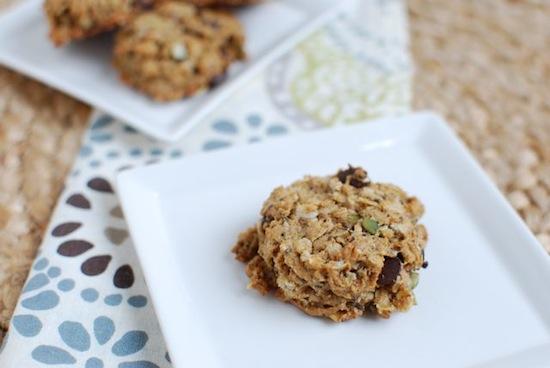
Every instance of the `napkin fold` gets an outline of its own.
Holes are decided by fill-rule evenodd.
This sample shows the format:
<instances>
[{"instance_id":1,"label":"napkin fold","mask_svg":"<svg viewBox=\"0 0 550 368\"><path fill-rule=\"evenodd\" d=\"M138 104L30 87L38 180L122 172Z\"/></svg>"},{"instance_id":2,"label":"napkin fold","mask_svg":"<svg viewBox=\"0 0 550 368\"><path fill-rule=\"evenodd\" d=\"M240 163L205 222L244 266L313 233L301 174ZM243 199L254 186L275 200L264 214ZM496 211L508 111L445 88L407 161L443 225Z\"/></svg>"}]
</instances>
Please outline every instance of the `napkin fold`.
<instances>
[{"instance_id":1,"label":"napkin fold","mask_svg":"<svg viewBox=\"0 0 550 368\"><path fill-rule=\"evenodd\" d=\"M12 319L9 332L0 351L0 367L36 367L53 366L97 368L105 367L136 368L170 367L170 360L114 188L114 179L118 172L142 165L182 158L197 152L215 150L242 144L255 143L296 132L343 124L357 123L382 116L403 114L409 110L411 69L408 47L408 34L405 9L402 0L364 1L360 12L354 15L342 15L272 65L197 126L177 144L166 144L152 140L104 113L96 111L93 115L80 152L52 218Z\"/></svg>"}]
</instances>

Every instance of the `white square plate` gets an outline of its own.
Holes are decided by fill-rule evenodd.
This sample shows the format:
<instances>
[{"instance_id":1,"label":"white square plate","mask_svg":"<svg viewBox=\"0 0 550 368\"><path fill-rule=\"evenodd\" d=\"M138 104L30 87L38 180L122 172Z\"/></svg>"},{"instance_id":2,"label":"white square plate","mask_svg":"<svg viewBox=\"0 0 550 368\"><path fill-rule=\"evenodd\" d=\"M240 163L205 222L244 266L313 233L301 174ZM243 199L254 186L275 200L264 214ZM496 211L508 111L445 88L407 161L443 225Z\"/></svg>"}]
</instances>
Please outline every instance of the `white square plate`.
<instances>
[{"instance_id":1,"label":"white square plate","mask_svg":"<svg viewBox=\"0 0 550 368\"><path fill-rule=\"evenodd\" d=\"M118 180L119 195L175 367L350 367L519 368L547 367L550 360L550 328L549 258L514 211L446 125L434 115L420 114L401 118L299 135L217 153L201 154L178 161L122 173ZM421 272L420 284L416 290L418 304L407 313L394 315L391 319L362 318L339 324L307 316L295 307L246 289L247 281L243 265L234 260L230 250L240 232L256 221L263 201L275 186L290 183L306 174L324 175L333 173L349 163L366 167L372 180L395 183L421 198L427 209L422 221L427 227L430 237L426 252L430 267Z\"/></svg>"},{"instance_id":2,"label":"white square plate","mask_svg":"<svg viewBox=\"0 0 550 368\"><path fill-rule=\"evenodd\" d=\"M171 103L157 103L126 86L120 82L116 71L112 66L112 34L85 41L76 42L62 48L55 48L48 39L48 27L42 8L42 0L28 0L0 17L0 63L44 82L95 106L117 117L138 129L156 138L169 141L177 140L229 96L275 59L291 49L294 45L334 17L346 6L353 6L354 0L267 0L260 4L236 11L245 29L248 61L233 65L228 72L227 80L215 89L201 95Z\"/></svg>"}]
</instances>

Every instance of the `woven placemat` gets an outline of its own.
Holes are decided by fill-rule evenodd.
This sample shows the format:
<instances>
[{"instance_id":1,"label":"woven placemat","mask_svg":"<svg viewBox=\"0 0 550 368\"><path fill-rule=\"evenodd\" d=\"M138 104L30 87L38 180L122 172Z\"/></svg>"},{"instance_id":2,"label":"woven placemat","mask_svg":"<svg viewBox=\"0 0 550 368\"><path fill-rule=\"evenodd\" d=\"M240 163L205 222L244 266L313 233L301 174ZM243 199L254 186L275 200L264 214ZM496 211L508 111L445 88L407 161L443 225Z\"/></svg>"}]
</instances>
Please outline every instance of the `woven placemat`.
<instances>
[{"instance_id":1,"label":"woven placemat","mask_svg":"<svg viewBox=\"0 0 550 368\"><path fill-rule=\"evenodd\" d=\"M415 82L415 108L435 110L445 115L508 197L544 245L550 250L550 149L543 142L550 142L549 89L543 82L549 80L550 62L548 54L550 31L543 26L550 23L550 3L541 1L471 0L466 1L410 0L412 48L417 64L417 74ZM66 96L0 67L0 190L0 337L6 329L14 306L68 170L76 154L89 112L87 107ZM0 10L6 3L14 0L0 0Z\"/></svg>"},{"instance_id":2,"label":"woven placemat","mask_svg":"<svg viewBox=\"0 0 550 368\"><path fill-rule=\"evenodd\" d=\"M14 307L27 274L58 196L62 188L65 177L79 148L81 136L85 128L90 108L64 95L26 78L0 67L0 322L0 338L6 330Z\"/></svg>"},{"instance_id":3,"label":"woven placemat","mask_svg":"<svg viewBox=\"0 0 550 368\"><path fill-rule=\"evenodd\" d=\"M520 214L545 248L550 252L550 87L548 83L550 76L550 1L474 0L462 1L410 0L409 5L411 23L412 51L418 67L414 86L414 105L416 109L434 109L445 116Z\"/></svg>"}]
</instances>

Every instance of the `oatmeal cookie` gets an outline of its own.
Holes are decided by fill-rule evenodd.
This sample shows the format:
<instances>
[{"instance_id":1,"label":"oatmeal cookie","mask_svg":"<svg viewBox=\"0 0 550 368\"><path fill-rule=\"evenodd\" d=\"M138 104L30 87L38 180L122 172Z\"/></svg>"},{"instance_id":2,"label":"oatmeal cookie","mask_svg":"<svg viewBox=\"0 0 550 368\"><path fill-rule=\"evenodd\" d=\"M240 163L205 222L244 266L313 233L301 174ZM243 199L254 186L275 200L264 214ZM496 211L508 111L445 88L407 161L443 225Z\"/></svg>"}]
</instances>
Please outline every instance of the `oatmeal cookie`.
<instances>
[{"instance_id":1,"label":"oatmeal cookie","mask_svg":"<svg viewBox=\"0 0 550 368\"><path fill-rule=\"evenodd\" d=\"M178 0L193 4L200 7L225 6L229 6L233 7L238 6L242 6L255 4L260 2L262 0Z\"/></svg>"},{"instance_id":2,"label":"oatmeal cookie","mask_svg":"<svg viewBox=\"0 0 550 368\"><path fill-rule=\"evenodd\" d=\"M231 63L245 57L244 48L244 37L240 24L231 16L225 13L206 10L202 11L191 5L175 2L160 3L153 11L143 13L133 18L118 34L115 41L114 64L124 82L159 101L170 101L190 96L215 84L225 73Z\"/></svg>"},{"instance_id":3,"label":"oatmeal cookie","mask_svg":"<svg viewBox=\"0 0 550 368\"><path fill-rule=\"evenodd\" d=\"M50 38L58 47L73 40L86 38L111 30L127 22L133 12L152 5L154 0L46 0L44 4L45 13L48 19L50 30Z\"/></svg>"},{"instance_id":4,"label":"oatmeal cookie","mask_svg":"<svg viewBox=\"0 0 550 368\"><path fill-rule=\"evenodd\" d=\"M250 286L263 294L273 292L282 300L293 304L310 315L326 317L336 321L344 321L358 317L371 311L387 319L394 311L407 311L415 302L413 290L418 282L418 269L428 266L424 259L424 249L428 238L426 228L418 222L424 211L423 204L416 198L410 196L395 185L370 182L365 171L360 168L349 167L330 177L306 177L287 187L276 188L265 202L261 211L262 218L256 226L242 233L233 249L237 259L247 264L246 272L250 279Z\"/></svg>"}]
</instances>

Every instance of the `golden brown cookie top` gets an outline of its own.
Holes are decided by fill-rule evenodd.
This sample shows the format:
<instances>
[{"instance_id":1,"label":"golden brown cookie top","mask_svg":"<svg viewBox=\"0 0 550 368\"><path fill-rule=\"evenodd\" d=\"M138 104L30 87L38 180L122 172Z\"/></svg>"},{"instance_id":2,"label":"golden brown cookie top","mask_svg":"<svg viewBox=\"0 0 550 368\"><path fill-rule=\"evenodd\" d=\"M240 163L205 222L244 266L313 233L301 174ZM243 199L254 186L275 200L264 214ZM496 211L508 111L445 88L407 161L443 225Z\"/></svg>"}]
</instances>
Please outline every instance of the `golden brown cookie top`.
<instances>
[{"instance_id":1,"label":"golden brown cookie top","mask_svg":"<svg viewBox=\"0 0 550 368\"><path fill-rule=\"evenodd\" d=\"M115 40L114 61L123 81L158 101L170 101L193 95L208 88L225 73L231 63L242 56L244 40L240 24L229 15L222 12L202 11L191 5L172 1L159 3L154 9L137 15L121 29ZM240 39L240 43L234 42Z\"/></svg>"},{"instance_id":2,"label":"golden brown cookie top","mask_svg":"<svg viewBox=\"0 0 550 368\"><path fill-rule=\"evenodd\" d=\"M324 177L308 176L285 187L277 187L265 202L261 211L262 218L255 228L256 236L250 230L242 234L234 250L240 260L247 263L247 273L251 279L251 286L263 293L272 289L278 297L297 306L308 314L327 317L338 322L357 317L371 310L386 318L395 311L405 311L414 304L414 295L412 291L418 281L417 270L424 265L423 250L427 241L426 227L417 223L425 210L417 198L410 196L396 185L371 182L363 169L350 167L332 176Z\"/></svg>"}]
</instances>

